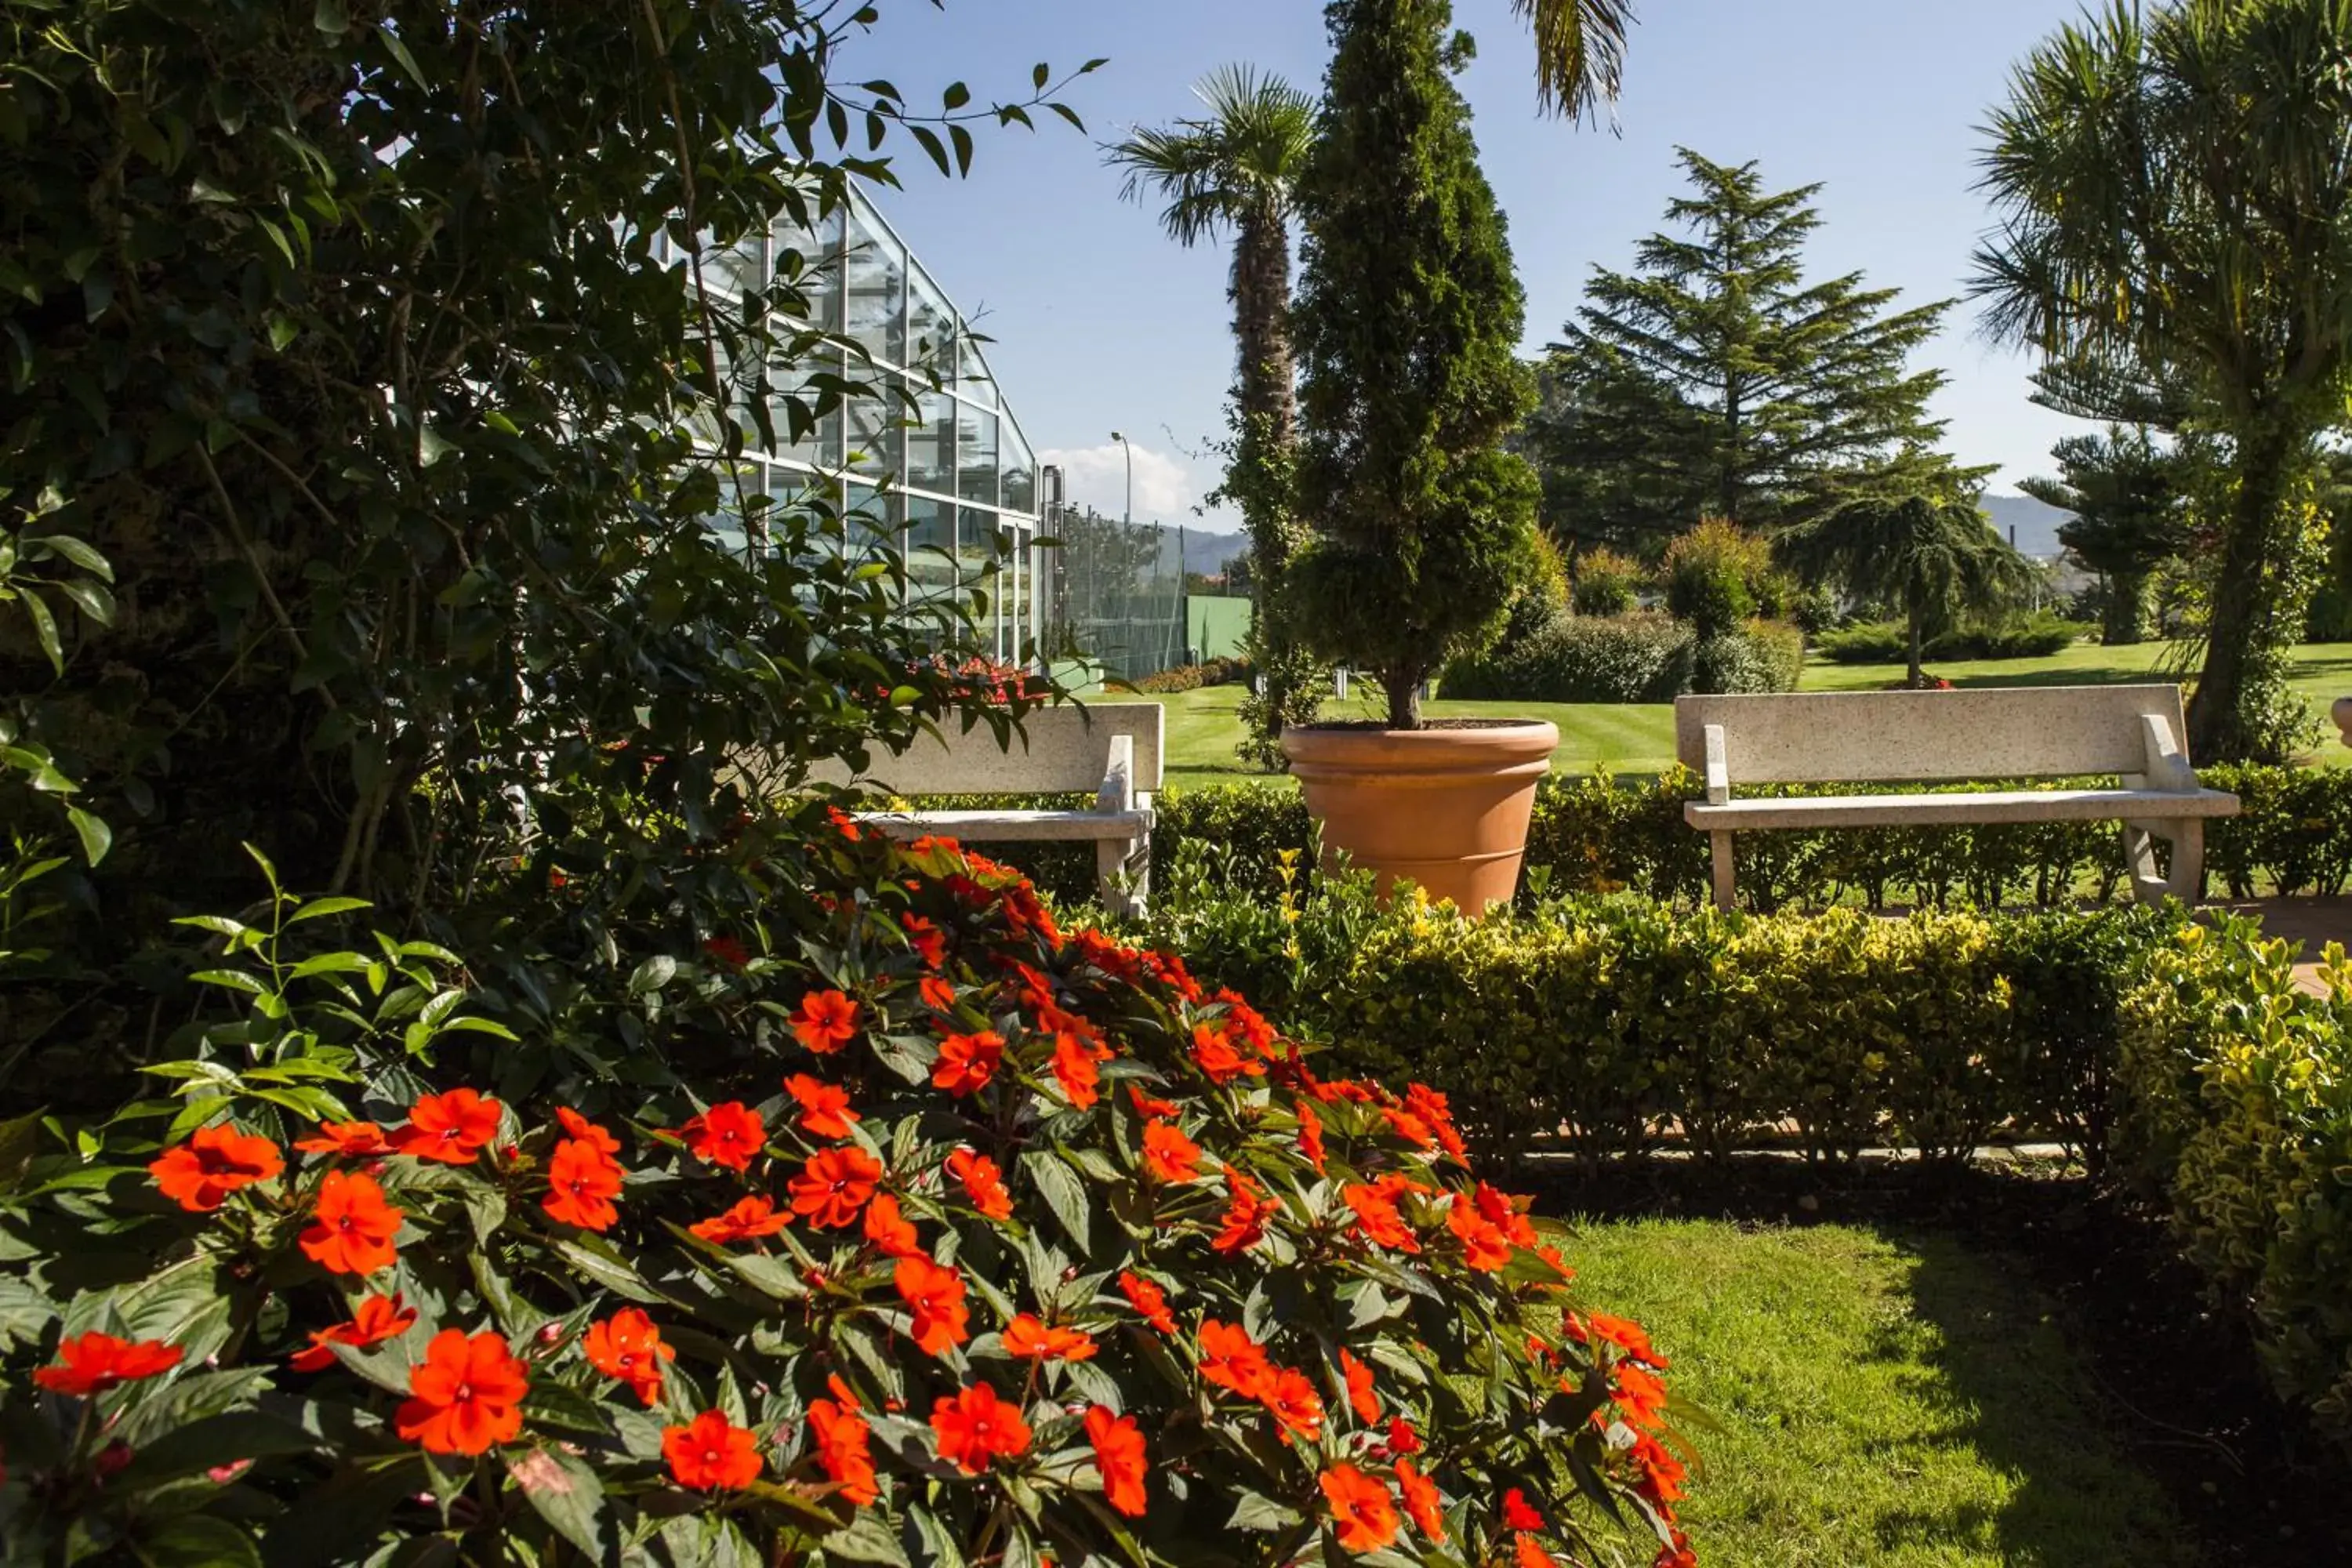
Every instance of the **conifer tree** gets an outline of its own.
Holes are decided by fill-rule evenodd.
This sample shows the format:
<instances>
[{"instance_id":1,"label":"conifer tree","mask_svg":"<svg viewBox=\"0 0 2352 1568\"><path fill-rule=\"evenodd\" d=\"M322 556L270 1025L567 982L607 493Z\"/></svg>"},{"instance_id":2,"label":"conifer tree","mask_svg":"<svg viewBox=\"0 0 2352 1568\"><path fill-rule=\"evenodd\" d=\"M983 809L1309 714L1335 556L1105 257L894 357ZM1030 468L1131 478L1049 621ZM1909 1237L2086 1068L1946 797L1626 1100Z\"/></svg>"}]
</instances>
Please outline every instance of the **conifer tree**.
<instances>
[{"instance_id":1,"label":"conifer tree","mask_svg":"<svg viewBox=\"0 0 2352 1568\"><path fill-rule=\"evenodd\" d=\"M2157 446L2147 429L2110 426L2105 434L2068 437L2052 447L2062 477L2027 479L2020 484L2025 494L2075 515L2059 529L2059 540L2082 563L2103 577L2103 641L2110 647L2140 643L2148 636L2148 588L2157 567L2188 549L2189 530L2179 458Z\"/></svg>"},{"instance_id":2,"label":"conifer tree","mask_svg":"<svg viewBox=\"0 0 2352 1568\"><path fill-rule=\"evenodd\" d=\"M1859 500L1914 494L1925 481L1915 455L1932 448L1943 427L1926 412L1942 374L1908 368L1909 354L1936 331L1948 301L1895 310L1896 290L1864 289L1860 273L1806 282L1801 252L1822 220L1811 203L1819 185L1768 193L1755 163L1718 165L1685 148L1678 154L1695 191L1668 205L1673 232L1655 233L1640 246L1633 273L1596 268L1584 304L1552 347L1551 373L1566 384L1529 436L1547 474L1582 471L1584 517L1553 520L1584 537L1652 541L1681 531L1705 513L1768 531L1806 523Z\"/></svg>"}]
</instances>

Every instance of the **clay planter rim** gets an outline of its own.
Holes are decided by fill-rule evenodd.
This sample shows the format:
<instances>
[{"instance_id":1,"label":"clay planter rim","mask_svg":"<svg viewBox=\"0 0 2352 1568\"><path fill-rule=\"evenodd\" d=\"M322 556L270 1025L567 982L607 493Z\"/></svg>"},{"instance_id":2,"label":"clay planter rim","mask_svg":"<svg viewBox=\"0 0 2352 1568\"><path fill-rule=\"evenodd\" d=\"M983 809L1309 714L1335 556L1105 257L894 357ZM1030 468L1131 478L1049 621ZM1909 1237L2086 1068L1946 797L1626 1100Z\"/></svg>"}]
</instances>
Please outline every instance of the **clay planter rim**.
<instances>
[{"instance_id":1,"label":"clay planter rim","mask_svg":"<svg viewBox=\"0 0 2352 1568\"><path fill-rule=\"evenodd\" d=\"M1558 726L1550 721L1505 719L1459 726L1403 730L1352 724L1318 724L1285 727L1278 739L1297 774L1302 764L1319 775L1340 778L1355 775L1375 776L1392 786L1453 782L1465 773L1488 772L1499 777L1545 774L1560 740Z\"/></svg>"}]
</instances>

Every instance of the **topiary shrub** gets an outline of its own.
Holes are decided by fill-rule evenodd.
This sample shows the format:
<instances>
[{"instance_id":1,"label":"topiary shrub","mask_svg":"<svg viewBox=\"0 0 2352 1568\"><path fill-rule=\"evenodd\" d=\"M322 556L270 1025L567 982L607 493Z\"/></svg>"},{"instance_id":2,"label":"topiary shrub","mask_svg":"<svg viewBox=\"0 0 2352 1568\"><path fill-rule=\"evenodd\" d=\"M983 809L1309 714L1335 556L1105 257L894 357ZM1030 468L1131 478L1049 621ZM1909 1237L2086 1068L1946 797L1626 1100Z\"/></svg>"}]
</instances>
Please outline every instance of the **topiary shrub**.
<instances>
[{"instance_id":1,"label":"topiary shrub","mask_svg":"<svg viewBox=\"0 0 2352 1568\"><path fill-rule=\"evenodd\" d=\"M0 1338L7 1477L0 1557L188 1563L578 1561L667 1564L1170 1563L1593 1561L1604 1507L1667 1564L1693 1563L1672 1521L1682 1482L1656 1362L1636 1328L1575 1304L1565 1263L1523 1204L1470 1177L1444 1096L1325 1077L1235 994L1203 990L1180 960L1085 931L1065 937L1026 881L942 839L897 847L839 818L803 839L740 836L725 853L772 881L771 904L638 965L629 989L674 1021L612 1061L549 1049L530 1026L544 998L461 990L456 956L421 942L332 946L353 901L278 899L245 921L206 919L226 951L202 981L245 1008L204 1028L148 1098L86 1125L25 1117L0 1129L0 1216L11 1258Z\"/></svg>"}]
</instances>

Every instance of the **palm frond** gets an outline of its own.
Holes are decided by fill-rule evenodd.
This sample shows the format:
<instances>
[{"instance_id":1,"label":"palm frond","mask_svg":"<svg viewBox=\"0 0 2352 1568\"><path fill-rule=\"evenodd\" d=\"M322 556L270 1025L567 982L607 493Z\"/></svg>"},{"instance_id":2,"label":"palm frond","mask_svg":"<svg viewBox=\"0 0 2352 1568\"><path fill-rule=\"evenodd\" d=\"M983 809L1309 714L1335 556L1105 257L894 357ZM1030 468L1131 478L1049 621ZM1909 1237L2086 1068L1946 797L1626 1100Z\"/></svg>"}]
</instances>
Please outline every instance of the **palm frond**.
<instances>
[{"instance_id":1,"label":"palm frond","mask_svg":"<svg viewBox=\"0 0 2352 1568\"><path fill-rule=\"evenodd\" d=\"M1313 142L1315 100L1277 75L1263 74L1244 63L1214 70L1193 88L1209 112L1163 128L1141 128L1103 150L1108 163L1127 172L1121 199L1139 202L1163 197L1162 224L1172 237L1188 247L1255 216L1283 216Z\"/></svg>"},{"instance_id":2,"label":"palm frond","mask_svg":"<svg viewBox=\"0 0 2352 1568\"><path fill-rule=\"evenodd\" d=\"M1596 118L1601 105L1613 100L1621 88L1627 35L1635 19L1632 0L1512 0L1514 13L1531 20L1537 52L1537 85L1539 108L1545 112L1559 112L1571 119Z\"/></svg>"}]
</instances>

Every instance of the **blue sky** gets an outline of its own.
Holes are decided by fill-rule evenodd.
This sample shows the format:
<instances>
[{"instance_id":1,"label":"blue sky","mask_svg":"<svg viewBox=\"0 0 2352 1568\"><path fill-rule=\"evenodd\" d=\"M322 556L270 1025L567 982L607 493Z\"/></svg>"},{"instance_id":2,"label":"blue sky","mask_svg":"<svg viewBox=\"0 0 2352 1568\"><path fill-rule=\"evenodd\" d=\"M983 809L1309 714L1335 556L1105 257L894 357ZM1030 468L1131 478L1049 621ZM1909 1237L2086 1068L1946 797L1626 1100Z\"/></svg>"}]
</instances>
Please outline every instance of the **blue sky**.
<instances>
[{"instance_id":1,"label":"blue sky","mask_svg":"<svg viewBox=\"0 0 2352 1568\"><path fill-rule=\"evenodd\" d=\"M921 106L959 78L983 101L1024 93L1033 64L1110 60L1066 95L1089 126L1085 137L1048 116L1036 132L982 131L971 178L946 181L908 144L898 163L905 190L880 194L881 206L961 308L995 341L990 358L1032 443L1071 470L1075 499L1117 510L1125 479L1111 429L1134 438L1138 515L1231 528L1231 516L1192 516L1219 469L1204 442L1221 429L1232 356L1221 247L1184 250L1163 237L1153 211L1124 203L1096 143L1196 111L1190 84L1221 63L1244 59L1318 89L1327 53L1321 5L1311 0L949 0L943 12L919 0L884 0L882 23L845 62L852 78L888 77ZM1455 0L1456 22L1478 37L1480 56L1464 79L1486 172L1505 208L1528 300L1528 348L1538 350L1575 309L1592 264L1622 268L1682 185L1673 162L1677 144L1722 163L1758 159L1772 189L1819 182L1823 224L1809 256L1814 276L1857 270L1911 302L1958 297L1990 215L1973 184L1982 122L2018 59L2081 7L2069 0L1642 0L1614 134L1535 117L1529 41L1506 0ZM2077 426L2027 403L2029 360L1982 339L1975 309L1963 300L1920 357L1951 377L1936 408L1962 462L2000 464L1993 489L2048 468L2048 447Z\"/></svg>"}]
</instances>

